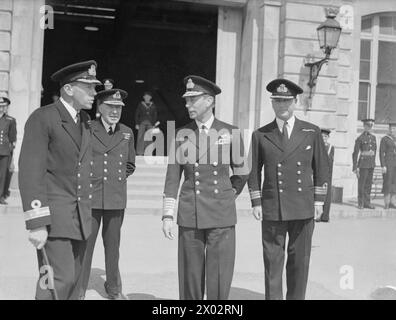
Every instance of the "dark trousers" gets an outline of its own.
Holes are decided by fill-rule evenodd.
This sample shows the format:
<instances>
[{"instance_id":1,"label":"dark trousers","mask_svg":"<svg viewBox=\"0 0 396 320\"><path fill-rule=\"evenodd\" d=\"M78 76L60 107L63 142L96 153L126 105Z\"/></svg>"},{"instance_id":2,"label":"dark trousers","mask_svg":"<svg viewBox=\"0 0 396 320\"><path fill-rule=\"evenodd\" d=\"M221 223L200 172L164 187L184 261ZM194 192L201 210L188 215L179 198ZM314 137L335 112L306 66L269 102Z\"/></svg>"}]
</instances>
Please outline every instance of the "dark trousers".
<instances>
[{"instance_id":1,"label":"dark trousers","mask_svg":"<svg viewBox=\"0 0 396 320\"><path fill-rule=\"evenodd\" d=\"M370 199L372 184L374 168L360 168L359 170L358 187L358 204L362 206L365 206L370 205L371 199Z\"/></svg>"},{"instance_id":2,"label":"dark trousers","mask_svg":"<svg viewBox=\"0 0 396 320\"><path fill-rule=\"evenodd\" d=\"M0 196L3 197L4 193L5 184L6 184L7 173L9 166L9 161L10 157L8 156L3 156L5 155L1 156L0 157Z\"/></svg>"},{"instance_id":3,"label":"dark trousers","mask_svg":"<svg viewBox=\"0 0 396 320\"><path fill-rule=\"evenodd\" d=\"M138 134L137 138L136 153L138 155L144 155L145 147L145 146L149 144L151 142L148 142L144 141L144 136L146 132L147 131L153 127L153 125L148 120L144 120L143 122L139 124Z\"/></svg>"},{"instance_id":4,"label":"dark trousers","mask_svg":"<svg viewBox=\"0 0 396 320\"><path fill-rule=\"evenodd\" d=\"M178 259L179 293L181 300L203 300L205 289L205 274L206 278L207 300L223 300L228 299L233 275L235 256L235 227L204 229L187 228L179 226Z\"/></svg>"},{"instance_id":5,"label":"dark trousers","mask_svg":"<svg viewBox=\"0 0 396 320\"><path fill-rule=\"evenodd\" d=\"M8 162L6 174L4 187L3 192L3 194L1 195L3 198L7 198L10 194L9 188L13 172L14 171L10 171L10 168L13 155L13 153L12 151L10 155L8 158Z\"/></svg>"},{"instance_id":6,"label":"dark trousers","mask_svg":"<svg viewBox=\"0 0 396 320\"><path fill-rule=\"evenodd\" d=\"M307 284L311 249L312 238L314 227L314 219L306 219L304 220L280 221L262 221L262 234L263 252L265 271L265 296L267 300L279 300L283 299L282 280L285 252L285 245L286 233L289 237L287 250L288 256L286 265L287 289L286 300L301 300L305 299L306 288Z\"/></svg>"},{"instance_id":7,"label":"dark trousers","mask_svg":"<svg viewBox=\"0 0 396 320\"><path fill-rule=\"evenodd\" d=\"M326 198L323 207L323 213L321 217L321 221L325 222L329 222L330 218L330 213L332 190L332 186L330 183L328 186ZM331 176L330 179L331 181Z\"/></svg>"},{"instance_id":8,"label":"dark trousers","mask_svg":"<svg viewBox=\"0 0 396 320\"><path fill-rule=\"evenodd\" d=\"M74 240L62 238L48 238L45 247L49 262L53 270L54 278L54 285L60 300L75 300L79 299L79 294L81 289L82 271L82 266L86 249L87 242L84 240ZM44 267L45 263L41 251L38 250L37 253L39 268L42 272L38 281L36 289L36 300L52 300L53 298L50 291L47 287L48 281L45 281L49 274L48 270Z\"/></svg>"},{"instance_id":9,"label":"dark trousers","mask_svg":"<svg viewBox=\"0 0 396 320\"><path fill-rule=\"evenodd\" d=\"M113 294L115 295L122 292L122 286L119 268L119 252L121 233L121 228L124 216L124 210L112 210L92 209L92 233L88 239L86 256L85 256L82 286L81 296L84 296L88 286L93 254L96 241L101 222L103 219L102 236L105 253L106 289L109 294Z\"/></svg>"}]
</instances>

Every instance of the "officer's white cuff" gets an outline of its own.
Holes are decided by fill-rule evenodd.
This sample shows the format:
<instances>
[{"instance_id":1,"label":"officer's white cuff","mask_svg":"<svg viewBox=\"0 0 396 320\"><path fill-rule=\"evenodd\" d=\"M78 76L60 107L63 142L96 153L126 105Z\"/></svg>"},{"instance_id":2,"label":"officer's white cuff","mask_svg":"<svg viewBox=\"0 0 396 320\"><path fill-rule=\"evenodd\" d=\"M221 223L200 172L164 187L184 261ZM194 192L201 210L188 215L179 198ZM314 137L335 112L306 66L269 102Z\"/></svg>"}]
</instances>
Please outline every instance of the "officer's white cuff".
<instances>
[{"instance_id":1,"label":"officer's white cuff","mask_svg":"<svg viewBox=\"0 0 396 320\"><path fill-rule=\"evenodd\" d=\"M172 198L169 198L164 196L163 201L163 215L168 215L174 216L175 207L176 205L176 199Z\"/></svg>"},{"instance_id":2,"label":"officer's white cuff","mask_svg":"<svg viewBox=\"0 0 396 320\"><path fill-rule=\"evenodd\" d=\"M324 202L320 201L314 201L314 203L315 207L317 205L324 205Z\"/></svg>"},{"instance_id":3,"label":"officer's white cuff","mask_svg":"<svg viewBox=\"0 0 396 320\"><path fill-rule=\"evenodd\" d=\"M41 218L43 217L50 216L50 211L48 206L46 207L42 207L29 210L24 212L24 216L25 222L35 219Z\"/></svg>"}]
</instances>

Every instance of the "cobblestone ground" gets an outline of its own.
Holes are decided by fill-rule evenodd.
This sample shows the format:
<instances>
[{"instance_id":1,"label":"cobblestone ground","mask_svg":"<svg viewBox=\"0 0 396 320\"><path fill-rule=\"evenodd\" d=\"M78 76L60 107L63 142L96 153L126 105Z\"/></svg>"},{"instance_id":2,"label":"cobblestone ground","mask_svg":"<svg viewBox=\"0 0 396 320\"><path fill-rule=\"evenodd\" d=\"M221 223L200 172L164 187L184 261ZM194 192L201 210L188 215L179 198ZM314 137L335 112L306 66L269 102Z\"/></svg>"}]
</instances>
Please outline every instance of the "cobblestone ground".
<instances>
[{"instance_id":1,"label":"cobblestone ground","mask_svg":"<svg viewBox=\"0 0 396 320\"><path fill-rule=\"evenodd\" d=\"M306 299L375 299L394 298L393 293L380 289L385 286L396 286L396 221L395 214L367 214L339 217L328 223L319 223L315 225L309 280ZM124 293L131 299L178 299L177 270L177 240L169 241L162 236L160 217L152 215L128 215L124 221L121 244L121 259L120 264ZM35 283L37 275L37 264L34 250L27 240L22 214L9 212L0 214L0 299L32 299L34 295ZM260 224L250 216L242 215L239 219L237 227L237 252L235 270L230 299L264 299L264 285L260 230ZM104 280L104 262L103 247L99 238L93 260L93 268L86 299L105 299L103 286Z\"/></svg>"}]
</instances>

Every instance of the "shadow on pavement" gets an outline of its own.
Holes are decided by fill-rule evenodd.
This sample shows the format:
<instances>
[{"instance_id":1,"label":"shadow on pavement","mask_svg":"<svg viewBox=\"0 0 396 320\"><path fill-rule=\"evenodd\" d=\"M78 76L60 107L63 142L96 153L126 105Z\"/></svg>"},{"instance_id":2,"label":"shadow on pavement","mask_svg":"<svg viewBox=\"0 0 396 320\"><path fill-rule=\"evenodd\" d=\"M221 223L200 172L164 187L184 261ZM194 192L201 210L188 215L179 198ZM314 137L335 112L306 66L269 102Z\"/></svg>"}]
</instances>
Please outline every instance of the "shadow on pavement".
<instances>
[{"instance_id":1,"label":"shadow on pavement","mask_svg":"<svg viewBox=\"0 0 396 320\"><path fill-rule=\"evenodd\" d=\"M373 292L371 293L370 298L374 300L396 300L396 287L386 286L388 287L382 287L377 289Z\"/></svg>"},{"instance_id":2,"label":"shadow on pavement","mask_svg":"<svg viewBox=\"0 0 396 320\"><path fill-rule=\"evenodd\" d=\"M102 297L107 299L107 295L105 291L104 286L105 281L103 277L104 275L105 277L105 270L98 268L92 268L91 271L89 282L87 290L94 290ZM142 293L130 293L125 295L128 297L128 300L165 300L164 298L160 298L150 294Z\"/></svg>"},{"instance_id":3,"label":"shadow on pavement","mask_svg":"<svg viewBox=\"0 0 396 320\"><path fill-rule=\"evenodd\" d=\"M98 268L91 268L90 278L89 281L87 290L94 290L100 295L104 298L107 298L107 295L105 291L104 286L105 280L101 277L106 275L105 274L105 270Z\"/></svg>"},{"instance_id":4,"label":"shadow on pavement","mask_svg":"<svg viewBox=\"0 0 396 320\"><path fill-rule=\"evenodd\" d=\"M126 295L128 298L128 300L166 300L163 298L159 298L155 296L150 294L140 293L131 293Z\"/></svg>"},{"instance_id":5,"label":"shadow on pavement","mask_svg":"<svg viewBox=\"0 0 396 320\"><path fill-rule=\"evenodd\" d=\"M264 294L246 289L242 288L232 287L230 291L229 299L232 300L264 300L265 298Z\"/></svg>"}]
</instances>

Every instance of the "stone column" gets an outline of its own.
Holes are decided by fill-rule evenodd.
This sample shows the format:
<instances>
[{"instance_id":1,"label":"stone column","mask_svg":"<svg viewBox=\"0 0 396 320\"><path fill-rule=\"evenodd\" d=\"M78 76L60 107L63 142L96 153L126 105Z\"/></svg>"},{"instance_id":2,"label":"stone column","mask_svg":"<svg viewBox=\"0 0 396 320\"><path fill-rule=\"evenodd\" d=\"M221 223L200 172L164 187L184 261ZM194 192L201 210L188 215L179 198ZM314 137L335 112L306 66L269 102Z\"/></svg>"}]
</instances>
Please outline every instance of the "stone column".
<instances>
[{"instance_id":1,"label":"stone column","mask_svg":"<svg viewBox=\"0 0 396 320\"><path fill-rule=\"evenodd\" d=\"M2 0L0 3L0 96L8 96L9 82L10 59L11 41L12 14L12 4L11 0Z\"/></svg>"},{"instance_id":2,"label":"stone column","mask_svg":"<svg viewBox=\"0 0 396 320\"><path fill-rule=\"evenodd\" d=\"M222 90L221 94L216 97L216 108L215 112L217 117L223 121L230 123L235 123L234 114L237 110L238 92L238 81L239 75L241 38L243 13L242 9L238 9L226 7L219 7L217 43L216 81Z\"/></svg>"},{"instance_id":3,"label":"stone column","mask_svg":"<svg viewBox=\"0 0 396 320\"><path fill-rule=\"evenodd\" d=\"M11 64L9 78L9 95L12 102L9 113L17 119L17 144L14 156L14 164L17 171L17 167L20 149L24 131L23 130L26 121L31 112L40 106L42 65L43 53L44 31L40 26L40 20L43 14L40 11L40 7L44 5L45 0L37 0L33 1L27 0L13 0L11 42Z\"/></svg>"},{"instance_id":4,"label":"stone column","mask_svg":"<svg viewBox=\"0 0 396 320\"><path fill-rule=\"evenodd\" d=\"M278 72L278 51L279 35L280 3L277 1L249 0L245 9L245 15L243 28L240 78L238 106L238 125L242 128L253 130L262 125L270 121L273 117L269 96L266 92L265 87L268 82L276 77Z\"/></svg>"}]
</instances>

